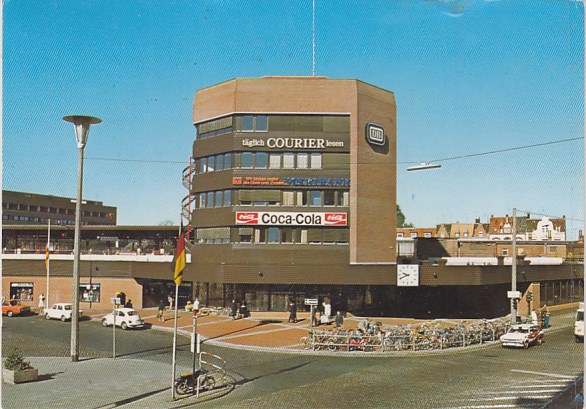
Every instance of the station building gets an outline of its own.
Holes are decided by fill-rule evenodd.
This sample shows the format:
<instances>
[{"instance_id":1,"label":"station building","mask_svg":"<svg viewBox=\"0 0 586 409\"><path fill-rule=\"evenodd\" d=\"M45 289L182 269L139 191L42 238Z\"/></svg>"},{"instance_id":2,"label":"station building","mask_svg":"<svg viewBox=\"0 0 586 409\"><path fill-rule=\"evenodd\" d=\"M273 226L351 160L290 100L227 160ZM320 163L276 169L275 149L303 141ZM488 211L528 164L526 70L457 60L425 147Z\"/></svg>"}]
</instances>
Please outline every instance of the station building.
<instances>
[{"instance_id":1,"label":"station building","mask_svg":"<svg viewBox=\"0 0 586 409\"><path fill-rule=\"evenodd\" d=\"M210 303L224 304L232 299L245 300L251 309L283 310L291 296L299 300L310 297L329 298L333 305L347 310L381 294L375 289L393 285L396 260L395 250L396 200L396 107L393 93L358 80L330 79L323 77L265 77L234 79L197 91L194 99L193 120L197 133L193 146L194 170L189 187L193 205L190 222L193 233L192 261L186 275Z\"/></svg>"}]
</instances>

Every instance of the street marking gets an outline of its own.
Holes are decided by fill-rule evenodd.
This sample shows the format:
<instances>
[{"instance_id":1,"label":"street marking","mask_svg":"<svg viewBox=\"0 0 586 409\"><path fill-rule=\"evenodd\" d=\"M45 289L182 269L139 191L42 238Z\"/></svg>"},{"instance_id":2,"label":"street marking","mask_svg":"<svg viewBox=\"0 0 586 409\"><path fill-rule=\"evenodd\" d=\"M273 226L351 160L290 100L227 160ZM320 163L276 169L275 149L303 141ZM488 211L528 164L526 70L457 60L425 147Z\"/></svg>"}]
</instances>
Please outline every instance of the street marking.
<instances>
[{"instance_id":1,"label":"street marking","mask_svg":"<svg viewBox=\"0 0 586 409\"><path fill-rule=\"evenodd\" d=\"M511 372L523 373L543 376L547 376L557 378L574 380L575 376L547 373L532 371L522 370L512 369Z\"/></svg>"},{"instance_id":2,"label":"street marking","mask_svg":"<svg viewBox=\"0 0 586 409\"><path fill-rule=\"evenodd\" d=\"M439 408L433 408L436 409L485 409L506 408L510 408L529 407L533 407L536 405L532 404L529 406L526 405L520 406L516 404L498 404L496 405L474 405L458 406Z\"/></svg>"},{"instance_id":3,"label":"street marking","mask_svg":"<svg viewBox=\"0 0 586 409\"><path fill-rule=\"evenodd\" d=\"M513 385L509 386L512 388L516 388L520 389L527 388L529 389L534 388L550 388L558 386L560 390L561 389L563 389L568 385L566 384L554 383L556 384L551 384L531 385Z\"/></svg>"},{"instance_id":4,"label":"street marking","mask_svg":"<svg viewBox=\"0 0 586 409\"><path fill-rule=\"evenodd\" d=\"M561 387L559 388L552 389L534 390L527 390L523 391L523 390L514 391L514 393L519 394L523 394L546 393L554 393L562 391L566 388L565 387ZM478 391L477 394L488 395L510 394L513 391L507 390L504 390L500 391Z\"/></svg>"},{"instance_id":5,"label":"street marking","mask_svg":"<svg viewBox=\"0 0 586 409\"><path fill-rule=\"evenodd\" d=\"M468 400L475 401L497 401L512 400L516 400L520 397L518 396L505 396L501 397L479 398L474 398ZM525 399L548 399L556 395L547 394L549 395L535 395L524 397L522 398Z\"/></svg>"}]
</instances>

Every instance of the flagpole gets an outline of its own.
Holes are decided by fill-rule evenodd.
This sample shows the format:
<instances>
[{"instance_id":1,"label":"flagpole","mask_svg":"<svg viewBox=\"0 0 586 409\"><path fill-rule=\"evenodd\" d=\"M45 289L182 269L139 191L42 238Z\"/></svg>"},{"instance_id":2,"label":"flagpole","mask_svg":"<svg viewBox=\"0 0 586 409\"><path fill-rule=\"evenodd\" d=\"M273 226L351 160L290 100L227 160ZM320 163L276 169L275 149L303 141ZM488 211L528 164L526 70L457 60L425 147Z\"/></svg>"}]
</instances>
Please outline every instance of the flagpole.
<instances>
[{"instance_id":1,"label":"flagpole","mask_svg":"<svg viewBox=\"0 0 586 409\"><path fill-rule=\"evenodd\" d=\"M176 355L177 333L178 309L178 299L179 285L176 283L175 302L174 321L173 344L173 348L172 369L173 373L172 378L172 400L175 400L175 389L174 385L176 372Z\"/></svg>"},{"instance_id":2,"label":"flagpole","mask_svg":"<svg viewBox=\"0 0 586 409\"><path fill-rule=\"evenodd\" d=\"M45 306L47 309L49 305L49 288L50 266L50 239L51 223L51 219L48 219L48 235L46 253L46 273L47 277L46 282L46 294L44 302L46 303Z\"/></svg>"}]
</instances>

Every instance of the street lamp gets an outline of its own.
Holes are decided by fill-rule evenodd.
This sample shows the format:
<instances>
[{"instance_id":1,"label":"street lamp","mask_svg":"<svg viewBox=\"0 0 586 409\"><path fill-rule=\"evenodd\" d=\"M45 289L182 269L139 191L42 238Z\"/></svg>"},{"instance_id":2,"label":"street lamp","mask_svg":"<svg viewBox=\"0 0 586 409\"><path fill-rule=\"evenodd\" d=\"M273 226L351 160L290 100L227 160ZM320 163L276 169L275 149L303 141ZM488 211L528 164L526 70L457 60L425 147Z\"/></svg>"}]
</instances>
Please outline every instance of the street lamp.
<instances>
[{"instance_id":1,"label":"street lamp","mask_svg":"<svg viewBox=\"0 0 586 409\"><path fill-rule=\"evenodd\" d=\"M83 178L83 153L89 134L89 129L91 124L98 124L102 122L101 119L95 117L78 115L64 116L63 120L74 124L75 134L79 153L78 158L78 175L77 194L75 218L74 257L72 284L73 291L72 304L73 304L71 324L71 361L76 363L79 359L79 288L80 281L79 274L80 250L80 226Z\"/></svg>"},{"instance_id":2,"label":"street lamp","mask_svg":"<svg viewBox=\"0 0 586 409\"><path fill-rule=\"evenodd\" d=\"M411 166L406 169L408 171L417 171L430 169L441 168L441 164L435 163L428 163L424 162L417 165Z\"/></svg>"}]
</instances>

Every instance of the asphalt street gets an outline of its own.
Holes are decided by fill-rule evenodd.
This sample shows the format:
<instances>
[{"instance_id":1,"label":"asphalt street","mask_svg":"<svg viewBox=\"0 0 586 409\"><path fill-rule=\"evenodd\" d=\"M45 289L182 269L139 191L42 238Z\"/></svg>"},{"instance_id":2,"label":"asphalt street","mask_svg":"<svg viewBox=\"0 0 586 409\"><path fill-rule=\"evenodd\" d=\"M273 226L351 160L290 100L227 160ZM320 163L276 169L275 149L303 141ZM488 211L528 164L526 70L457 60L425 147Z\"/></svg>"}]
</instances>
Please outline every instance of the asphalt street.
<instances>
[{"instance_id":1,"label":"asphalt street","mask_svg":"<svg viewBox=\"0 0 586 409\"><path fill-rule=\"evenodd\" d=\"M203 404L207 408L438 408L544 408L555 397L583 376L583 344L575 343L572 334L572 313L554 316L557 326L546 334L544 345L525 350L505 349L498 344L428 353L393 353L383 356L372 356L367 353L312 354L227 348L204 344L204 350L220 355L226 360L227 383L210 392L171 401L171 334L150 329L135 331L117 331L117 360L112 359L112 328L104 328L97 322L83 321L80 328L83 362L69 363L69 324L56 321L48 321L36 316L3 320L3 352L17 344L44 375L40 382L17 385L3 385L2 402L5 408L31 408L42 398L47 408L184 408ZM178 372L189 369L192 364L187 337L179 337Z\"/></svg>"}]
</instances>

